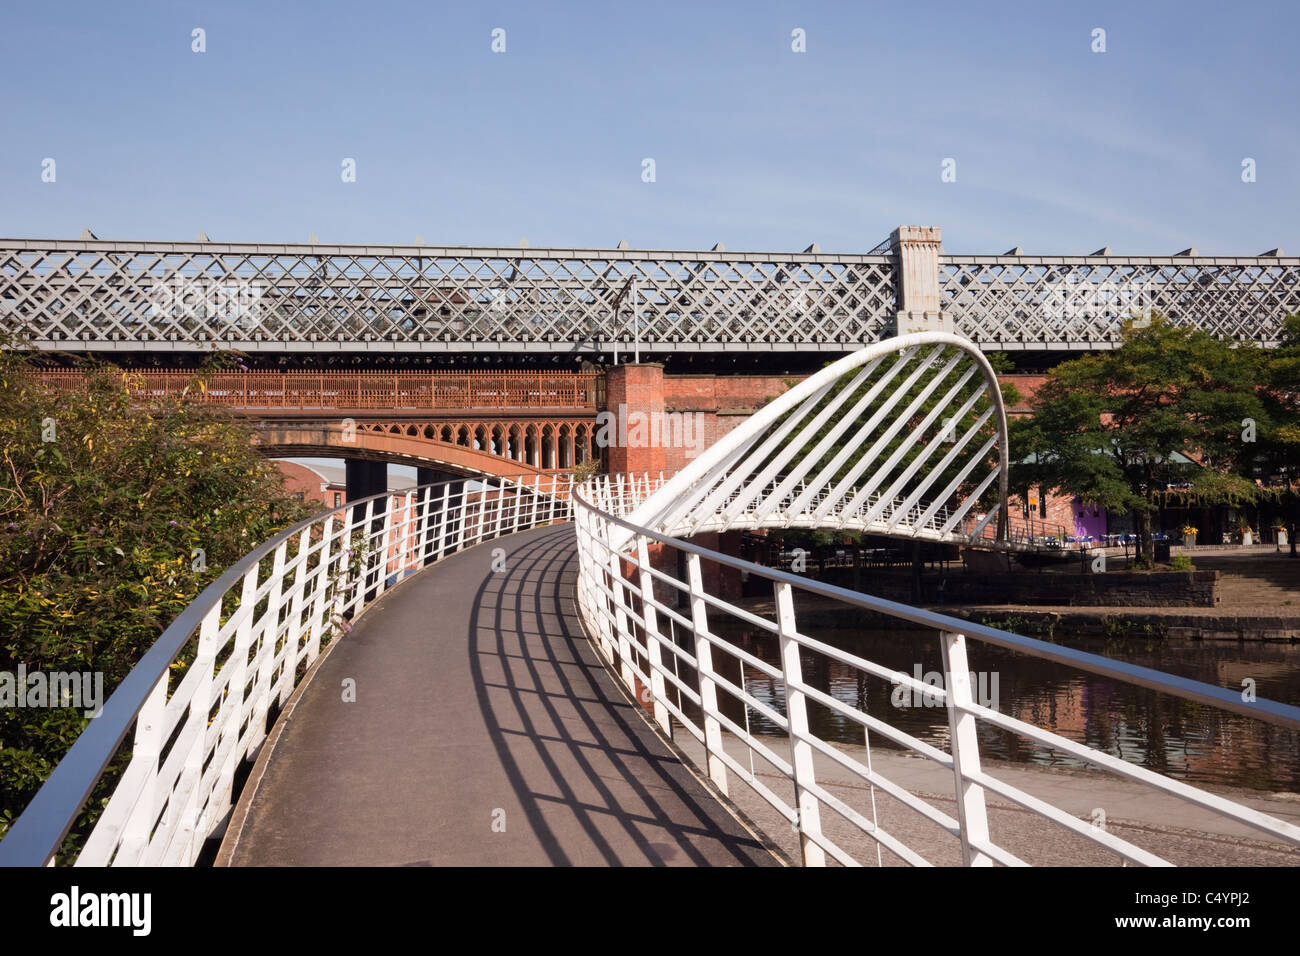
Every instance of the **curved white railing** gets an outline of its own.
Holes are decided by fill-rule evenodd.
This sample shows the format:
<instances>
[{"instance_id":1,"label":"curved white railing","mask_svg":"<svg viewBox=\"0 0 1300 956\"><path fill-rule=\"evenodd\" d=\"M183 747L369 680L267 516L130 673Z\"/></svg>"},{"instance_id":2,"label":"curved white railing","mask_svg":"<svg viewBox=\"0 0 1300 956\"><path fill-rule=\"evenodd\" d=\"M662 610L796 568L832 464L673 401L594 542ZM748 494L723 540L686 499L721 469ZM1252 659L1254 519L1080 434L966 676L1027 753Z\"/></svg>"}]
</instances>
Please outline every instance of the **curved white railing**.
<instances>
[{"instance_id":1,"label":"curved white railing","mask_svg":"<svg viewBox=\"0 0 1300 956\"><path fill-rule=\"evenodd\" d=\"M1089 747L1003 713L977 700L967 660L967 640L982 642L1300 731L1300 708L1260 699L1244 701L1243 694L817 582L705 549L635 523L657 500L652 481L602 477L573 490L579 562L578 605L583 624L615 673L646 706L662 729L671 734L674 719L703 747L706 774L725 793L734 774L798 831L804 864L859 864L884 850L913 865L930 865L922 846L908 845L905 836L878 825L876 789L956 838L966 865L1022 865L1022 860L991 836L984 794L992 793L1138 865L1168 865L1160 856L1021 789L982 767L976 727L981 722L1248 826L1288 844L1300 846L1300 827ZM944 685L937 687L816 639L801 630L793 596L796 589L844 608L877 613L939 632ZM948 748L943 750L816 686L805 677L805 657L848 666L864 680L886 681L929 705L947 708ZM809 709L859 725L866 739L874 733L951 771L956 818L873 767L868 744L864 762L810 730ZM729 568L770 584L774 610L767 615L737 606L706 585L706 574ZM718 633L730 627L771 635L779 641L779 662L771 664ZM783 690L783 706L775 706L748 692L745 674ZM834 791L815 772L814 756L831 762L851 783ZM778 740L749 732L749 714L760 714L779 730ZM833 839L822 813L840 818L834 830L851 836ZM729 740L751 756L748 766L726 747ZM784 795L768 784L771 779L786 781Z\"/></svg>"},{"instance_id":2,"label":"curved white railing","mask_svg":"<svg viewBox=\"0 0 1300 956\"><path fill-rule=\"evenodd\" d=\"M129 762L77 858L77 865L189 865L231 809L237 767L256 755L274 717L326 644L389 588L420 569L481 541L571 517L570 478L533 476L528 479L461 479L363 499L304 521L269 540L224 573L182 612L125 678L0 843L0 865L50 864L103 772L135 725Z\"/></svg>"}]
</instances>

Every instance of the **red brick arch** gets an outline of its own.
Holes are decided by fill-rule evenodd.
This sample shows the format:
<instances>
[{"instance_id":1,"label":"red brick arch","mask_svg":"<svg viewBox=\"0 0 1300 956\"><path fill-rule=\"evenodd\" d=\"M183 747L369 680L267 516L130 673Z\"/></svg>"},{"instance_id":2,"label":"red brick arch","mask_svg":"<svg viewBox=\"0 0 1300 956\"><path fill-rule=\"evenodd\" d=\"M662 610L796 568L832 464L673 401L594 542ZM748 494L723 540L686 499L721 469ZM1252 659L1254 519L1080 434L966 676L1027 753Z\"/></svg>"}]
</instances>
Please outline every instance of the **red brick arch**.
<instances>
[{"instance_id":1,"label":"red brick arch","mask_svg":"<svg viewBox=\"0 0 1300 956\"><path fill-rule=\"evenodd\" d=\"M268 457L292 457L309 456L354 458L438 468L460 473L505 476L570 470L576 463L594 458L592 421L585 418L554 419L402 420L361 420L348 429L336 419L326 422L300 421L266 421L258 427L260 452Z\"/></svg>"}]
</instances>

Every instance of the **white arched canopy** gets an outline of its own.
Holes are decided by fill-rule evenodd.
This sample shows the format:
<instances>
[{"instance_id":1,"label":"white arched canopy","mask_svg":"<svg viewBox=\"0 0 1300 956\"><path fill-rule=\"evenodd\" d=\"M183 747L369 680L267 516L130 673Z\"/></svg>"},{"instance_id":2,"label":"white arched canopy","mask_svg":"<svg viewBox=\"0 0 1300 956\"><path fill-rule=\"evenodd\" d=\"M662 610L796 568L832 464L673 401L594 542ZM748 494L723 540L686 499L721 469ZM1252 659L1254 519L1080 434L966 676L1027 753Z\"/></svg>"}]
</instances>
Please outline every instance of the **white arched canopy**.
<instances>
[{"instance_id":1,"label":"white arched canopy","mask_svg":"<svg viewBox=\"0 0 1300 956\"><path fill-rule=\"evenodd\" d=\"M784 393L719 440L626 516L630 523L677 537L735 528L813 527L950 541L970 541L995 526L997 539L1004 538L1008 460L1006 415L995 372L976 344L960 335L922 331L873 344L835 362ZM987 508L979 507L996 480L998 501Z\"/></svg>"}]
</instances>

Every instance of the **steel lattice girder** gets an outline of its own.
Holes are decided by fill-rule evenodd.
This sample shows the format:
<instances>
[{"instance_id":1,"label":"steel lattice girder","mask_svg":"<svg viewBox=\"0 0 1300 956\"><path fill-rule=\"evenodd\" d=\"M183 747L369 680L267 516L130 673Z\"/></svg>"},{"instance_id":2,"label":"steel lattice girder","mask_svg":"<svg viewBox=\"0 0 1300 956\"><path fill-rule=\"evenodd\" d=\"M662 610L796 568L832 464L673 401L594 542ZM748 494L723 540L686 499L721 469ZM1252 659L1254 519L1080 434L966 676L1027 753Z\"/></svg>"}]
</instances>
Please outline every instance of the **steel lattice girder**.
<instances>
[{"instance_id":1,"label":"steel lattice girder","mask_svg":"<svg viewBox=\"0 0 1300 956\"><path fill-rule=\"evenodd\" d=\"M638 341L659 350L772 349L807 348L841 351L888 335L893 321L895 268L892 257L587 250L138 243L0 240L0 315L5 330L29 336L37 347L78 350L198 349L222 346L255 351L355 350L458 351L467 348L512 351L588 351ZM639 284L637 318L625 296L633 277Z\"/></svg>"},{"instance_id":2,"label":"steel lattice girder","mask_svg":"<svg viewBox=\"0 0 1300 956\"><path fill-rule=\"evenodd\" d=\"M38 348L79 351L200 350L222 347L265 352L326 351L441 352L588 352L630 347L637 340L649 351L849 351L894 335L901 276L893 254L856 255L404 246L350 246L30 240L0 240L0 329L25 337ZM1274 344L1284 315L1300 312L1300 257L1043 257L1011 256L940 256L938 281L943 307L960 331L986 349L1105 349L1116 345L1119 322L1135 308L1155 308L1223 337ZM636 317L630 300L631 279L637 279Z\"/></svg>"},{"instance_id":3,"label":"steel lattice girder","mask_svg":"<svg viewBox=\"0 0 1300 956\"><path fill-rule=\"evenodd\" d=\"M944 256L939 267L943 310L954 318L956 330L988 349L1106 349L1119 344L1120 323L1131 314L1158 310L1179 323L1190 323L1221 338L1276 345L1284 317L1300 312L1300 258L1262 257L1034 257L1022 256L968 257Z\"/></svg>"}]
</instances>

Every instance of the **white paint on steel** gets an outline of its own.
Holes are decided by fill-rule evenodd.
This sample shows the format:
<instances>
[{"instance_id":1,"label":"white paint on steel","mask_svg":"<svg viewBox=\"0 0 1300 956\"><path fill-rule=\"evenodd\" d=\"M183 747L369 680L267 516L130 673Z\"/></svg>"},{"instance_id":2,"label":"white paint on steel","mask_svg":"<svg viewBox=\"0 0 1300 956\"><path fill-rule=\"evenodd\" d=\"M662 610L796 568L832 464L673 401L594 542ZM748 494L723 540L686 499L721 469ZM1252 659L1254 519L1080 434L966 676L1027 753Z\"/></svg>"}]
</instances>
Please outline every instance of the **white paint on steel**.
<instances>
[{"instance_id":1,"label":"white paint on steel","mask_svg":"<svg viewBox=\"0 0 1300 956\"><path fill-rule=\"evenodd\" d=\"M1008 453L1005 410L995 374L987 359L969 340L944 332L922 332L890 339L848 355L786 391L717 441L627 515L631 524L674 536L732 529L767 527L829 527L956 543L971 543L977 495L970 495L952 507L952 495L975 473L980 491L997 481L999 513L1006 514ZM983 387L963 403L955 424L985 400L990 407L958 438L937 468L909 467L890 484L895 495L912 483L919 485L903 500L882 496L863 514L862 510L911 448L942 441L940 415L977 374L983 378ZM954 372L962 372L935 407L914 424L916 414ZM936 488L940 475L964 453L970 455L947 488ZM616 527L610 543L620 550L631 534ZM973 454L969 454L991 420L994 432ZM893 360L860 396L855 394L889 360ZM1002 528L993 544L1015 547ZM892 452L885 451L902 433L907 437Z\"/></svg>"}]
</instances>

